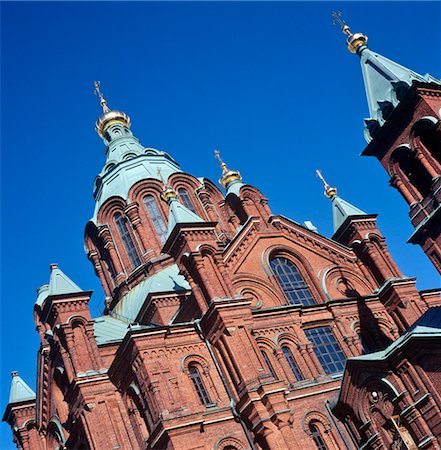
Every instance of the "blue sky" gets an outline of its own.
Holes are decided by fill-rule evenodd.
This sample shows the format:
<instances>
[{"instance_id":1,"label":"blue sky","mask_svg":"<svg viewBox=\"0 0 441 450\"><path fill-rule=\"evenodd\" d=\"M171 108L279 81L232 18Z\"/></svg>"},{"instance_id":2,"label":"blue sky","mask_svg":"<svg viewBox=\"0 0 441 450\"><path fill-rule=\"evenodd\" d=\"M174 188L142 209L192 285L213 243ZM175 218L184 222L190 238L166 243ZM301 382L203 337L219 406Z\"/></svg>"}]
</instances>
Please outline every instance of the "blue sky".
<instances>
[{"instance_id":1,"label":"blue sky","mask_svg":"<svg viewBox=\"0 0 441 450\"><path fill-rule=\"evenodd\" d=\"M358 57L347 52L343 34L332 23L330 12L341 9L352 30L368 34L370 48L418 72L440 76L439 2L355 2L351 3L287 2L276 3L230 2L43 3L3 2L1 6L1 44L2 258L0 410L7 404L11 370L18 370L30 387L35 388L36 355L39 343L33 320L36 287L48 282L50 263L55 262L84 290L94 289L90 308L94 317L102 312L103 292L83 249L83 229L93 212L92 183L104 164L104 146L93 128L101 109L93 90L93 81L99 79L110 107L124 110L132 119L132 130L144 145L169 151L186 172L218 180L219 168L213 157L213 148L219 148L228 165L241 171L245 181L258 187L268 197L271 210L299 222L310 219L326 237L332 234L331 208L314 170L320 167L330 183L337 186L342 197L367 212L380 214L378 222L393 254L405 275L417 276L419 289L438 287L440 279L420 249L405 243L411 233L406 202L388 184L388 177L376 159L358 156L364 147L363 118L368 114ZM0 424L0 449L13 448L9 429Z\"/></svg>"}]
</instances>

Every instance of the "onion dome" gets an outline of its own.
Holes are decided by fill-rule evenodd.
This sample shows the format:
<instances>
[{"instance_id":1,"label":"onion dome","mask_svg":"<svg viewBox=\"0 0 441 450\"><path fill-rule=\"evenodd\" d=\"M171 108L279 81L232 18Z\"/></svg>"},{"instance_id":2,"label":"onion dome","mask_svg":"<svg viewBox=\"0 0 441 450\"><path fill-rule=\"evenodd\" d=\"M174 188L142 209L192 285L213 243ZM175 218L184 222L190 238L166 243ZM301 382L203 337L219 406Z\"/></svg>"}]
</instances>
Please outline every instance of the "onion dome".
<instances>
[{"instance_id":1,"label":"onion dome","mask_svg":"<svg viewBox=\"0 0 441 450\"><path fill-rule=\"evenodd\" d=\"M225 162L221 159L220 154L218 150L215 150L215 156L218 160L222 169L222 175L220 179L219 178L219 182L224 188L228 188L229 185L236 181L242 181L242 178L240 172L233 170L228 169L228 168Z\"/></svg>"},{"instance_id":2,"label":"onion dome","mask_svg":"<svg viewBox=\"0 0 441 450\"><path fill-rule=\"evenodd\" d=\"M100 137L103 137L105 132L111 125L119 123L129 128L130 126L130 117L125 113L121 111L115 110L110 110L104 97L100 90L100 81L94 83L95 87L95 93L99 96L101 105L103 109L103 114L98 119L96 123L96 130Z\"/></svg>"},{"instance_id":3,"label":"onion dome","mask_svg":"<svg viewBox=\"0 0 441 450\"><path fill-rule=\"evenodd\" d=\"M342 32L348 36L346 41L348 50L352 53L357 53L358 49L366 44L368 40L368 37L362 33L357 33L353 34L350 29L350 28L341 18L341 13L340 11L336 13L333 11L332 16L334 20L334 24L338 24L341 26Z\"/></svg>"}]
</instances>

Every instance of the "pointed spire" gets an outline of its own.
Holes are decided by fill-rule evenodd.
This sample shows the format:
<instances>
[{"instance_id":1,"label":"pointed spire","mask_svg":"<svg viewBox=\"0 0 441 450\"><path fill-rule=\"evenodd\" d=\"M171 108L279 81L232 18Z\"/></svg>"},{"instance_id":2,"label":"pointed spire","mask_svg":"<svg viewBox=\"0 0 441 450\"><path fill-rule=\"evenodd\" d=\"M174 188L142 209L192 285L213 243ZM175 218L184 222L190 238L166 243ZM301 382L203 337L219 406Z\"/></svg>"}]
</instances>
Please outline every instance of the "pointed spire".
<instances>
[{"instance_id":1,"label":"pointed spire","mask_svg":"<svg viewBox=\"0 0 441 450\"><path fill-rule=\"evenodd\" d=\"M96 123L96 130L99 135L103 138L106 130L112 125L116 124L120 124L130 129L130 117L125 113L121 111L114 110L110 110L107 105L107 102L104 97L100 89L100 81L95 81L94 84L95 88L94 93L99 96L100 102L103 109L103 115L100 116Z\"/></svg>"},{"instance_id":2,"label":"pointed spire","mask_svg":"<svg viewBox=\"0 0 441 450\"><path fill-rule=\"evenodd\" d=\"M9 398L9 404L13 404L36 399L36 395L34 391L27 385L19 375L17 371L14 371L10 374L12 375L12 379Z\"/></svg>"},{"instance_id":3,"label":"pointed spire","mask_svg":"<svg viewBox=\"0 0 441 450\"><path fill-rule=\"evenodd\" d=\"M158 176L161 180L163 182L164 188L161 194L161 198L168 203L169 207L169 213L168 224L167 237L169 237L176 225L182 223L190 223L205 222L198 215L191 211L178 200L176 191L165 181L162 175L160 168L158 168Z\"/></svg>"},{"instance_id":4,"label":"pointed spire","mask_svg":"<svg viewBox=\"0 0 441 450\"><path fill-rule=\"evenodd\" d=\"M50 265L50 279L49 284L44 285L37 289L37 298L36 302L38 305L42 305L46 298L51 295L60 295L72 293L79 293L84 291L78 286L65 274L59 268L57 264L54 263Z\"/></svg>"},{"instance_id":5,"label":"pointed spire","mask_svg":"<svg viewBox=\"0 0 441 450\"><path fill-rule=\"evenodd\" d=\"M404 95L414 81L441 84L441 81L428 74L423 76L381 55L370 50L367 45L368 37L361 33L352 33L349 27L341 18L341 12L336 13L332 13L334 24L339 24L343 32L348 36L347 41L348 49L353 53L357 53L360 58L361 66L365 87L369 110L370 117L365 120L365 138L369 143L375 135L394 109L402 99Z\"/></svg>"},{"instance_id":6,"label":"pointed spire","mask_svg":"<svg viewBox=\"0 0 441 450\"><path fill-rule=\"evenodd\" d=\"M330 199L332 203L333 227L335 234L340 227L345 221L348 217L353 216L367 215L365 212L354 206L348 202L344 200L337 195L337 189L329 185L324 178L320 170L316 170L316 173L322 182L325 188L324 195Z\"/></svg>"},{"instance_id":7,"label":"pointed spire","mask_svg":"<svg viewBox=\"0 0 441 450\"><path fill-rule=\"evenodd\" d=\"M216 148L214 151L215 157L219 162L222 170L222 175L219 182L223 187L227 189L227 194L231 192L238 194L238 191L243 184L242 179L240 172L233 170L228 169L227 165L222 159L219 152ZM230 188L235 185L234 189Z\"/></svg>"}]
</instances>

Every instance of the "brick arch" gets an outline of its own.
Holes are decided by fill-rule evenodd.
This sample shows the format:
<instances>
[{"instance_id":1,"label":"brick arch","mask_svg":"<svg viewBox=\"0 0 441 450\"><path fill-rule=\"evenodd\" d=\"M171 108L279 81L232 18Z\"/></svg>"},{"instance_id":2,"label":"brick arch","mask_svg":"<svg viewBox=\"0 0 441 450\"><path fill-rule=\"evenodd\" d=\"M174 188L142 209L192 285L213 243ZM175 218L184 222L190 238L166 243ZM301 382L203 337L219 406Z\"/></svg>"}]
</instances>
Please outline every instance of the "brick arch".
<instances>
[{"instance_id":1,"label":"brick arch","mask_svg":"<svg viewBox=\"0 0 441 450\"><path fill-rule=\"evenodd\" d=\"M268 247L262 254L261 257L262 264L265 272L273 283L276 282L283 296L282 298L285 298L285 294L276 279L271 269L270 264L271 259L276 257L285 258L292 262L297 268L304 281L308 286L313 296L317 303L324 302L326 301L324 294L318 286L318 277L314 272L307 258L297 251L285 245L276 245Z\"/></svg>"},{"instance_id":2,"label":"brick arch","mask_svg":"<svg viewBox=\"0 0 441 450\"><path fill-rule=\"evenodd\" d=\"M234 437L221 437L216 443L214 447L214 450L222 450L229 446L233 447L238 450L245 450L246 448L244 444L238 439Z\"/></svg>"},{"instance_id":3,"label":"brick arch","mask_svg":"<svg viewBox=\"0 0 441 450\"><path fill-rule=\"evenodd\" d=\"M310 411L303 416L302 423L302 427L304 431L308 434L311 434L309 427L310 424L314 422L318 422L322 424L325 430L325 431L329 431L331 427L331 424L329 418L322 413L318 411Z\"/></svg>"},{"instance_id":4,"label":"brick arch","mask_svg":"<svg viewBox=\"0 0 441 450\"><path fill-rule=\"evenodd\" d=\"M176 190L181 187L188 188L192 189L193 191L199 187L201 187L201 181L195 177L193 175L181 172L176 172L171 175L168 179L168 183Z\"/></svg>"},{"instance_id":5,"label":"brick arch","mask_svg":"<svg viewBox=\"0 0 441 450\"><path fill-rule=\"evenodd\" d=\"M281 331L283 332L277 333L274 337L274 343L276 347L276 348L280 348L286 343L293 345L294 345L294 348L298 348L296 347L301 344L301 343L300 339L293 334L291 333L285 332Z\"/></svg>"},{"instance_id":6,"label":"brick arch","mask_svg":"<svg viewBox=\"0 0 441 450\"><path fill-rule=\"evenodd\" d=\"M203 184L207 192L212 196L212 200L216 200L218 202L224 201L224 197L222 191L210 180L206 178L203 178Z\"/></svg>"},{"instance_id":7,"label":"brick arch","mask_svg":"<svg viewBox=\"0 0 441 450\"><path fill-rule=\"evenodd\" d=\"M432 116L425 116L418 120L413 126L411 130L411 146L417 150L438 175L441 167L441 133L440 120Z\"/></svg>"},{"instance_id":8,"label":"brick arch","mask_svg":"<svg viewBox=\"0 0 441 450\"><path fill-rule=\"evenodd\" d=\"M237 288L241 294L246 295L246 290L254 291L258 299L262 300L262 305L282 304L286 304L285 298L280 296L279 291L265 279L254 274L248 273L241 273L241 274L234 276L232 281L235 288ZM276 302L273 300L276 299Z\"/></svg>"},{"instance_id":9,"label":"brick arch","mask_svg":"<svg viewBox=\"0 0 441 450\"><path fill-rule=\"evenodd\" d=\"M118 212L124 216L124 209L126 205L126 200L119 196L112 196L101 206L98 212L97 219L98 224L112 223L114 215Z\"/></svg>"},{"instance_id":10,"label":"brick arch","mask_svg":"<svg viewBox=\"0 0 441 450\"><path fill-rule=\"evenodd\" d=\"M275 349L275 344L274 340L271 339L264 336L259 336L257 337L256 338L256 342L258 345L260 349L260 347L264 347L263 349L269 350L273 353Z\"/></svg>"},{"instance_id":11,"label":"brick arch","mask_svg":"<svg viewBox=\"0 0 441 450\"><path fill-rule=\"evenodd\" d=\"M430 190L431 178L426 168L423 164L417 157L417 152L407 144L402 144L394 149L389 160L389 173L404 184L413 194L417 199L424 198Z\"/></svg>"},{"instance_id":12,"label":"brick arch","mask_svg":"<svg viewBox=\"0 0 441 450\"><path fill-rule=\"evenodd\" d=\"M71 327L72 328L79 326L85 327L88 323L87 319L82 316L74 315L68 317L65 323Z\"/></svg>"},{"instance_id":13,"label":"brick arch","mask_svg":"<svg viewBox=\"0 0 441 450\"><path fill-rule=\"evenodd\" d=\"M331 298L335 298L339 293L347 297L350 297L370 294L374 288L374 286L370 285L367 279L361 276L348 267L333 266L324 271L322 278L322 286L326 294L328 294Z\"/></svg>"},{"instance_id":14,"label":"brick arch","mask_svg":"<svg viewBox=\"0 0 441 450\"><path fill-rule=\"evenodd\" d=\"M189 354L182 358L180 363L181 369L184 373L189 374L189 366L194 363L202 368L204 373L209 372L210 370L210 366L206 360L202 357L199 355L193 354Z\"/></svg>"}]
</instances>

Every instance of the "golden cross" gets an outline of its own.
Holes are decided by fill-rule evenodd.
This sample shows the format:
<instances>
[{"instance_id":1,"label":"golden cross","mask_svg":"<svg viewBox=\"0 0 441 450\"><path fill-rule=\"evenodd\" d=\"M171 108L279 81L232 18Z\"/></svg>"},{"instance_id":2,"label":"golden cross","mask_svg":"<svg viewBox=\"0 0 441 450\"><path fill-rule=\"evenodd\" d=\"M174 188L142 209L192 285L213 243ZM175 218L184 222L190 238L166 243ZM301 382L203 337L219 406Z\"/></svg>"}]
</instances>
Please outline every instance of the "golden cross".
<instances>
[{"instance_id":1,"label":"golden cross","mask_svg":"<svg viewBox=\"0 0 441 450\"><path fill-rule=\"evenodd\" d=\"M222 159L220 155L220 153L216 148L214 151L215 157L220 163L220 165L224 174L225 173L227 172L227 166L225 162Z\"/></svg>"},{"instance_id":2,"label":"golden cross","mask_svg":"<svg viewBox=\"0 0 441 450\"><path fill-rule=\"evenodd\" d=\"M222 165L223 163L223 162L220 156L220 152L216 149L214 151L215 157Z\"/></svg>"},{"instance_id":3,"label":"golden cross","mask_svg":"<svg viewBox=\"0 0 441 450\"><path fill-rule=\"evenodd\" d=\"M107 103L101 91L100 90L100 81L95 81L94 84L95 88L94 90L94 94L99 96L100 100L100 103L103 108L103 112L107 112L111 110L107 107Z\"/></svg>"},{"instance_id":4,"label":"golden cross","mask_svg":"<svg viewBox=\"0 0 441 450\"><path fill-rule=\"evenodd\" d=\"M350 29L349 27L343 19L341 19L342 13L343 12L339 11L337 12L332 12L333 24L333 25L337 25L338 24L341 28L343 33L350 35Z\"/></svg>"},{"instance_id":5,"label":"golden cross","mask_svg":"<svg viewBox=\"0 0 441 450\"><path fill-rule=\"evenodd\" d=\"M161 168L159 167L157 167L157 174L160 179L166 189L167 185L162 174Z\"/></svg>"},{"instance_id":6,"label":"golden cross","mask_svg":"<svg viewBox=\"0 0 441 450\"><path fill-rule=\"evenodd\" d=\"M318 168L316 171L316 174L322 182L326 190L327 189L331 186L326 182L326 181L323 176L320 170Z\"/></svg>"}]
</instances>

